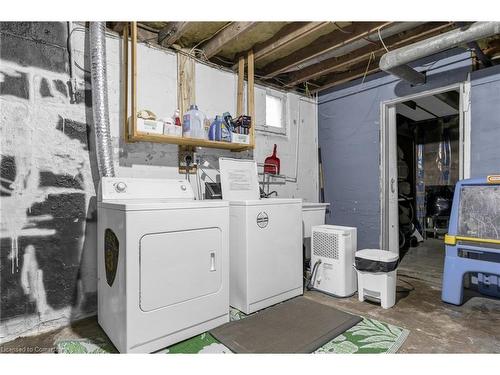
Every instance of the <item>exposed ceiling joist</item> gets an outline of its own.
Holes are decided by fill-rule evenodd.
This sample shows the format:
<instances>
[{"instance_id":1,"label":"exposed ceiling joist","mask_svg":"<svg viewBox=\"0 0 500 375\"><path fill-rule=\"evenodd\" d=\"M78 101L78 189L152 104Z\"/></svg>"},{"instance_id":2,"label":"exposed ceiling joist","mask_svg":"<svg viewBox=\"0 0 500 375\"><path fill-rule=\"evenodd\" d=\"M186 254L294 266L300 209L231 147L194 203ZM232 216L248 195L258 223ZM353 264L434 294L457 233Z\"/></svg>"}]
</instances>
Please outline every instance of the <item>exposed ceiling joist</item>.
<instances>
[{"instance_id":1,"label":"exposed ceiling joist","mask_svg":"<svg viewBox=\"0 0 500 375\"><path fill-rule=\"evenodd\" d=\"M308 36L318 31L322 28L330 24L330 22L294 22L285 26L271 38L262 43L254 46L254 58L256 62L277 52L283 48L300 39ZM238 64L233 64L233 70L237 69Z\"/></svg>"},{"instance_id":2,"label":"exposed ceiling joist","mask_svg":"<svg viewBox=\"0 0 500 375\"><path fill-rule=\"evenodd\" d=\"M209 59L214 56L220 51L228 44L239 37L241 35L249 31L255 27L259 23L255 22L231 22L230 24L219 32L212 38L205 43L201 48L203 49L205 56Z\"/></svg>"},{"instance_id":3,"label":"exposed ceiling joist","mask_svg":"<svg viewBox=\"0 0 500 375\"><path fill-rule=\"evenodd\" d=\"M368 58L373 54L376 58L382 55L387 51L380 43L367 45L348 54L328 59L314 65L311 65L301 70L291 73L290 80L287 84L288 87L337 71L344 69L350 66L355 65ZM445 22L432 22L434 23L425 24L413 29L392 36L385 39L384 42L390 50L427 38L441 32L447 31L452 27L453 23Z\"/></svg>"},{"instance_id":4,"label":"exposed ceiling joist","mask_svg":"<svg viewBox=\"0 0 500 375\"><path fill-rule=\"evenodd\" d=\"M263 72L264 77L268 79L285 72L295 69L308 60L336 49L354 41L361 39L383 27L389 26L393 22L359 22L347 26L341 30L336 30L331 33L321 36L308 46L301 49L283 58L273 62L264 67Z\"/></svg>"},{"instance_id":5,"label":"exposed ceiling joist","mask_svg":"<svg viewBox=\"0 0 500 375\"><path fill-rule=\"evenodd\" d=\"M311 92L315 93L341 84L355 79L375 73L380 70L378 65L380 59L378 58L369 62L370 64L367 69L368 62L352 69L352 70L332 75L332 76L322 83L321 87L314 88Z\"/></svg>"},{"instance_id":6,"label":"exposed ceiling joist","mask_svg":"<svg viewBox=\"0 0 500 375\"><path fill-rule=\"evenodd\" d=\"M180 39L187 29L189 25L189 22L169 22L164 28L159 31L158 36L158 43L164 47L169 47L175 43L176 41Z\"/></svg>"},{"instance_id":7,"label":"exposed ceiling joist","mask_svg":"<svg viewBox=\"0 0 500 375\"><path fill-rule=\"evenodd\" d=\"M277 85L274 81L279 82L279 87L300 90L305 81L310 91L318 91L379 71L377 62L386 52L401 48L454 29L459 24L450 22L342 22L341 25L331 21L267 22L170 22L162 21L138 23L138 41L146 41L157 40L161 46L170 47L174 44L180 44L196 54L211 60L216 58L226 67L232 66L236 70L238 58L251 49L257 63L260 82L266 85ZM118 32L123 28L124 22L108 22L108 27ZM437 97L441 102L453 104L453 97Z\"/></svg>"}]
</instances>

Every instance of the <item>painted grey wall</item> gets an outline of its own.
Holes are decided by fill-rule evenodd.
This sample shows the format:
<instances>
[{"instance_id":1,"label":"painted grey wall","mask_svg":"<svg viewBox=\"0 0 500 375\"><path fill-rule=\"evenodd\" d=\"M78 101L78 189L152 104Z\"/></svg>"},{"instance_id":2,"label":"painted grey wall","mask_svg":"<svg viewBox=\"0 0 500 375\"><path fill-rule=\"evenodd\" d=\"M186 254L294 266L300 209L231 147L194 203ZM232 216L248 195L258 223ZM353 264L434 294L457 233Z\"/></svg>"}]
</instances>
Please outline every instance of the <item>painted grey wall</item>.
<instances>
[{"instance_id":1,"label":"painted grey wall","mask_svg":"<svg viewBox=\"0 0 500 375\"><path fill-rule=\"evenodd\" d=\"M321 148L325 181L325 199L332 204L331 213L327 220L328 224L355 226L358 230L358 248L380 247L380 172L379 168L380 158L380 102L409 95L466 80L471 67L470 53L460 49L454 49L419 61L412 65L421 71L427 71L427 84L414 87L389 75L381 73L367 77L364 81L360 79L320 93L318 101L318 132L319 144Z\"/></svg>"},{"instance_id":2,"label":"painted grey wall","mask_svg":"<svg viewBox=\"0 0 500 375\"><path fill-rule=\"evenodd\" d=\"M471 74L471 177L483 177L489 174L500 173L500 148L498 142L500 138L500 66L495 66L490 68L477 71Z\"/></svg>"}]
</instances>

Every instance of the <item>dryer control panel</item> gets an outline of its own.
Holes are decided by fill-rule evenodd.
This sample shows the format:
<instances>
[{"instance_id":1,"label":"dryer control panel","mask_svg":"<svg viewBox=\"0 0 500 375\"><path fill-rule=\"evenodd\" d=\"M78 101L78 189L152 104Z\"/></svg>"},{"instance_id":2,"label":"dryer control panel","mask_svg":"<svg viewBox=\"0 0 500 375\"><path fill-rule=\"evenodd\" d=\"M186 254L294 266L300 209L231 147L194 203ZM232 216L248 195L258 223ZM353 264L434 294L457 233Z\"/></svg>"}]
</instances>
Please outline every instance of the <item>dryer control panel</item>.
<instances>
[{"instance_id":1,"label":"dryer control panel","mask_svg":"<svg viewBox=\"0 0 500 375\"><path fill-rule=\"evenodd\" d=\"M194 200L194 193L191 185L187 180L167 179L153 179L131 178L107 177L102 177L99 186L98 201L112 200L137 199L166 200Z\"/></svg>"}]
</instances>

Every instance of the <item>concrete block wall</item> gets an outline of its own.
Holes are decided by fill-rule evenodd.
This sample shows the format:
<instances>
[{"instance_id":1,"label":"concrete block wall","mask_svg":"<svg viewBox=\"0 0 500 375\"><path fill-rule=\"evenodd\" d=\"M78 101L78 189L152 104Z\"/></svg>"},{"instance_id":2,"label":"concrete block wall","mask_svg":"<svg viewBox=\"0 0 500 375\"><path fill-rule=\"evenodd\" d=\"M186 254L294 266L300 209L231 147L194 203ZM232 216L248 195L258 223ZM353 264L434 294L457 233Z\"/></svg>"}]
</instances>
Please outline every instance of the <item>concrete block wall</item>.
<instances>
[{"instance_id":1,"label":"concrete block wall","mask_svg":"<svg viewBox=\"0 0 500 375\"><path fill-rule=\"evenodd\" d=\"M73 55L80 68L74 67L77 83L77 103L70 102L67 36L66 23L30 22L14 23L2 22L0 26L0 313L0 344L21 335L38 333L96 313L96 204L95 193L99 179L96 163L92 119L90 76L83 70L89 70L88 37L78 24L71 35ZM298 95L289 93L289 130L286 136L275 136L258 132L256 152L234 153L221 150L200 150L200 154L216 168L218 156L252 158L261 161L272 152L272 143L277 143L284 172L292 176L295 171L296 134L300 136L299 182L274 187L281 197L300 197L312 201L317 200L317 140L316 103ZM129 144L123 142L122 82L120 61L121 43L117 36L109 34L107 41L109 101L111 126L117 175L122 176L164 178L178 178L177 159L177 145L143 143ZM150 109L160 117L172 115L177 105L177 56L169 51L141 44L138 48L139 99L137 107ZM210 116L225 111L236 112L236 75L196 63L196 99L200 108Z\"/></svg>"}]
</instances>

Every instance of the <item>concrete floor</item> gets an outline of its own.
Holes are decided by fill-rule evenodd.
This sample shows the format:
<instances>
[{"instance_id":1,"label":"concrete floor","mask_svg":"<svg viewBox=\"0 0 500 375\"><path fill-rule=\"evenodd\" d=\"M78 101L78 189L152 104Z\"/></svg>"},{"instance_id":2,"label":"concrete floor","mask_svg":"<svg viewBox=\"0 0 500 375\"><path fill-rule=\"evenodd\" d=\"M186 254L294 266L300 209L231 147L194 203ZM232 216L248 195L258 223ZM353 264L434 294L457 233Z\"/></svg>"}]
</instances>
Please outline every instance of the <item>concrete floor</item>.
<instances>
[{"instance_id":1,"label":"concrete floor","mask_svg":"<svg viewBox=\"0 0 500 375\"><path fill-rule=\"evenodd\" d=\"M444 250L441 240L428 240L425 244L410 250L400 265L398 272L398 284L397 303L393 308L385 310L375 303L357 301L357 296L343 299L334 298L317 292L307 292L306 297L335 307L341 310L387 322L410 330L410 334L399 353L500 353L500 300L485 297L473 291L465 290L465 303L461 306L448 305L441 301L441 279ZM20 338L0 346L0 352L54 352L55 343L62 339L106 337L94 317L75 322L72 326L66 327L40 335Z\"/></svg>"}]
</instances>

